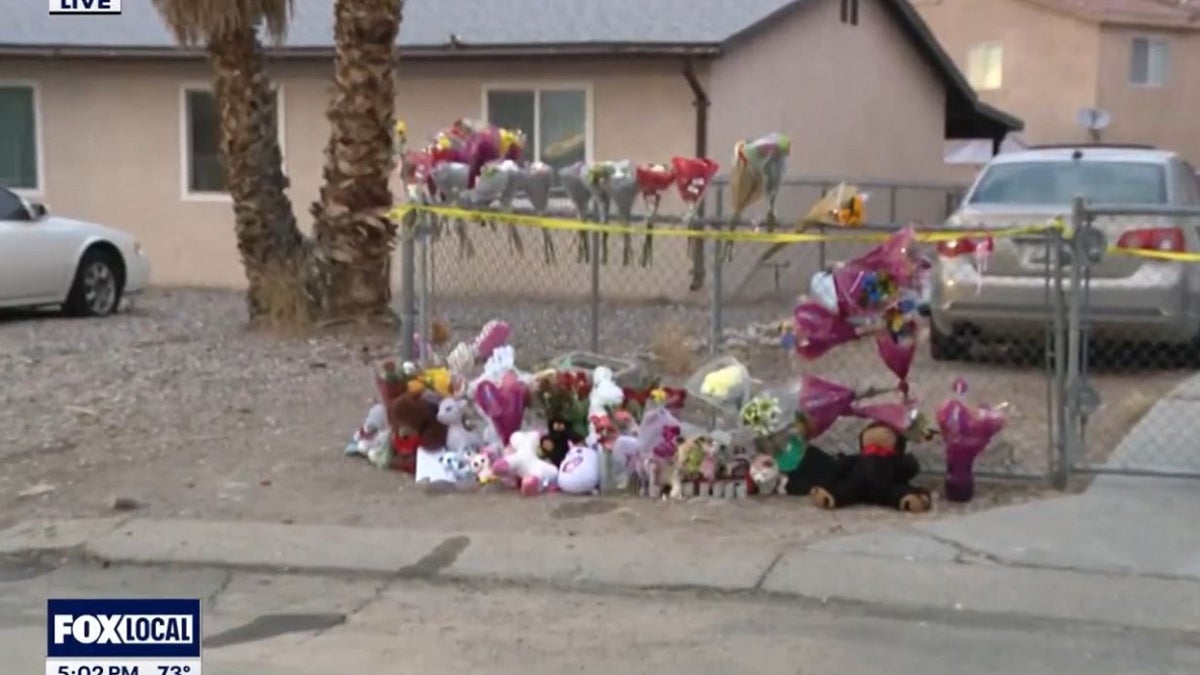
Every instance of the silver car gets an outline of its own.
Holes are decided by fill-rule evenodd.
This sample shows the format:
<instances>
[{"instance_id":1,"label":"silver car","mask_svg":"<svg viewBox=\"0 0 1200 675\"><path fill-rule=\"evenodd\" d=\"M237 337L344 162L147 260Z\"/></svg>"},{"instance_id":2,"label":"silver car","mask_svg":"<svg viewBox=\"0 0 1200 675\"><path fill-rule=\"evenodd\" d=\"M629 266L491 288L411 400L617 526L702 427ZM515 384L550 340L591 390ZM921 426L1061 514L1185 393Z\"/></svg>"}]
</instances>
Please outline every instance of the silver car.
<instances>
[{"instance_id":1,"label":"silver car","mask_svg":"<svg viewBox=\"0 0 1200 675\"><path fill-rule=\"evenodd\" d=\"M1080 194L1092 206L1105 204L1200 207L1200 189L1195 170L1173 152L1143 147L1078 145L1035 148L996 156L982 171L947 224L951 228L1004 228L1048 223L1056 217L1068 218L1073 197ZM994 239L994 249L980 274L970 256L955 255L955 243L940 246L931 291L931 357L942 360L964 357L974 342L1040 339L1055 307L1047 300L1048 247L1044 236ZM1108 255L1090 270L1090 288L1084 315L1096 339L1200 345L1200 266L1119 255ZM1110 245L1171 251L1195 251L1198 245L1198 219L1148 216L1096 217L1095 226L1105 234ZM1071 261L1062 259L1064 276Z\"/></svg>"}]
</instances>

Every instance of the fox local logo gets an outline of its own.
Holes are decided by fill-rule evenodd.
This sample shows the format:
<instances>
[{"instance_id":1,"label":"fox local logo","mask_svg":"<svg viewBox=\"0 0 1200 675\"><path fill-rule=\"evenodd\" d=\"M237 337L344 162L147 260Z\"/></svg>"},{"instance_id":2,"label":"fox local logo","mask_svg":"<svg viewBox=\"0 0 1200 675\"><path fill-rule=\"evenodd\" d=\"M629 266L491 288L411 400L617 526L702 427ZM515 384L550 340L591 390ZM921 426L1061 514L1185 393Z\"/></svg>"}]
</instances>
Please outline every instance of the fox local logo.
<instances>
[{"instance_id":1,"label":"fox local logo","mask_svg":"<svg viewBox=\"0 0 1200 675\"><path fill-rule=\"evenodd\" d=\"M201 604L199 599L124 599L49 599L47 610L47 658L107 657L174 658L199 658L201 648Z\"/></svg>"},{"instance_id":2,"label":"fox local logo","mask_svg":"<svg viewBox=\"0 0 1200 675\"><path fill-rule=\"evenodd\" d=\"M65 644L68 638L80 644L107 644L111 645L134 644L189 644L193 641L194 631L193 617L189 615L124 615L116 614L82 615L58 614L53 617L54 644Z\"/></svg>"}]
</instances>

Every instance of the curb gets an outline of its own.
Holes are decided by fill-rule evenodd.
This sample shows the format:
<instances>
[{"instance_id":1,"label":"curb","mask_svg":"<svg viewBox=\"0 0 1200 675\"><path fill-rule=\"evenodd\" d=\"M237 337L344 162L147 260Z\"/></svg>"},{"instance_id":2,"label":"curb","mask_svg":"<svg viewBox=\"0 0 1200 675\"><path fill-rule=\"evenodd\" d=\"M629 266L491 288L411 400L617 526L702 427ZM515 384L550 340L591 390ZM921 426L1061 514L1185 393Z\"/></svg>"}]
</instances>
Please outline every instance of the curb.
<instances>
[{"instance_id":1,"label":"curb","mask_svg":"<svg viewBox=\"0 0 1200 675\"><path fill-rule=\"evenodd\" d=\"M867 554L839 544L852 538L828 540L806 547L752 547L744 541L703 538L654 539L649 536L565 537L517 533L443 533L414 530L245 522L132 519L103 519L26 523L0 532L0 555L73 554L112 564L197 566L275 572L424 580L432 582L486 582L625 592L686 591L761 595L882 614L961 621L975 617L1052 620L1200 634L1200 582L1012 566L985 560L965 559L957 548L914 532L879 535L892 542Z\"/></svg>"}]
</instances>

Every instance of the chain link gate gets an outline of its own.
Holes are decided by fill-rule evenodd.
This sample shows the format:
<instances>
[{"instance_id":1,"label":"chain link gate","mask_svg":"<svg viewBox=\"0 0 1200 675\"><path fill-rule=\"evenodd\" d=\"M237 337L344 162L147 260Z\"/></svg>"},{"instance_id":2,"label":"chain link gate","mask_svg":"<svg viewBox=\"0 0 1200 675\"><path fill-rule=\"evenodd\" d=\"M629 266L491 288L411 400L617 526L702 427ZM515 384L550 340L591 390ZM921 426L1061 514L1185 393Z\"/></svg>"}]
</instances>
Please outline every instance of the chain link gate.
<instances>
[{"instance_id":1,"label":"chain link gate","mask_svg":"<svg viewBox=\"0 0 1200 675\"><path fill-rule=\"evenodd\" d=\"M1063 249L1071 255L1066 293L1067 311L1061 467L1054 482L1065 485L1069 473L1200 478L1200 380L1196 375L1200 339L1200 256L1188 252L1188 230L1199 235L1200 209L1146 205L1091 205L1076 197Z\"/></svg>"}]
</instances>

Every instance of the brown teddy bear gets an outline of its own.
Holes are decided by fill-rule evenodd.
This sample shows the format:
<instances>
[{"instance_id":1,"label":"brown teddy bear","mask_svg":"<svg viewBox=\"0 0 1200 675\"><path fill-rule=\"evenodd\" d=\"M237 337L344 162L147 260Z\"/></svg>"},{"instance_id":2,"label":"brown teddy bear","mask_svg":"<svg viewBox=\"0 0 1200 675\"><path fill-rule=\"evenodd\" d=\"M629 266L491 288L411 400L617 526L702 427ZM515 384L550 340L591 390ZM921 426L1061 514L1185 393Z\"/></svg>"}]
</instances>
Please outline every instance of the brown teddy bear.
<instances>
[{"instance_id":1,"label":"brown teddy bear","mask_svg":"<svg viewBox=\"0 0 1200 675\"><path fill-rule=\"evenodd\" d=\"M408 394L395 399L388 406L388 420L392 435L393 461L393 468L412 474L416 472L417 449L439 450L445 448L448 435L448 427L437 420L438 405L430 400L418 394Z\"/></svg>"},{"instance_id":2,"label":"brown teddy bear","mask_svg":"<svg viewBox=\"0 0 1200 675\"><path fill-rule=\"evenodd\" d=\"M810 491L814 501L820 508L833 509L860 504L868 504L890 507L909 512L924 512L932 509L932 497L928 490L910 485L921 469L917 460L906 452L907 438L890 426L880 423L871 423L859 435L859 455L838 456L833 472Z\"/></svg>"}]
</instances>

